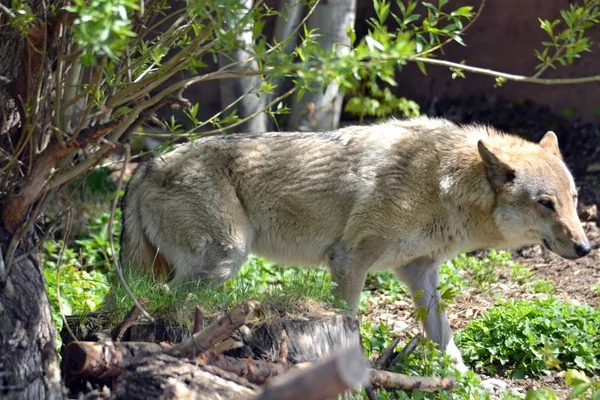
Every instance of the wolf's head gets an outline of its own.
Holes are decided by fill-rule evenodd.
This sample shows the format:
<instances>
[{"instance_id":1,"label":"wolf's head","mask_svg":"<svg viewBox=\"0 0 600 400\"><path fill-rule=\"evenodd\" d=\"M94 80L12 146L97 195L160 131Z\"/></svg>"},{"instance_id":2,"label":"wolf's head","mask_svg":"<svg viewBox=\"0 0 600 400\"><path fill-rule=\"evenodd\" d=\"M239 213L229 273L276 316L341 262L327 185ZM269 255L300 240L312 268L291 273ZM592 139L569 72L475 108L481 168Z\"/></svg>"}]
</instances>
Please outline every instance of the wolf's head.
<instances>
[{"instance_id":1,"label":"wolf's head","mask_svg":"<svg viewBox=\"0 0 600 400\"><path fill-rule=\"evenodd\" d=\"M587 255L591 248L576 212L577 200L577 193L573 178L562 159L556 135L548 131L538 144L523 141L507 135L502 141L478 141L478 150L485 166L488 179L496 194L496 204L494 214L495 221L503 235L510 243L539 243L548 249L564 258L575 259Z\"/></svg>"}]
</instances>

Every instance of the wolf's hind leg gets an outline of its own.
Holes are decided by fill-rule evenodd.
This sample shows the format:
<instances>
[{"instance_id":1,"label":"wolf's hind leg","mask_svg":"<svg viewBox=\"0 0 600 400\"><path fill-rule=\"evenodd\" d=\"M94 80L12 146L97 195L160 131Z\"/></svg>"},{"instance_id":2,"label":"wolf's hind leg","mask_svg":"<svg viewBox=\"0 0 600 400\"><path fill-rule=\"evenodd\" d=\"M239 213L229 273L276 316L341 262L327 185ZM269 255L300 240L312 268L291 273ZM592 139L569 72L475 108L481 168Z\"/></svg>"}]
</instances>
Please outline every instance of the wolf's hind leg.
<instances>
[{"instance_id":1,"label":"wolf's hind leg","mask_svg":"<svg viewBox=\"0 0 600 400\"><path fill-rule=\"evenodd\" d=\"M445 351L450 355L459 371L464 372L468 368L464 365L460 353L453 340L451 329L445 311L441 310L440 305L440 299L438 269L437 261L427 258L421 258L395 270L396 274L400 280L407 284L418 307L425 307L427 311L427 315L425 323L425 332L428 338L438 344L441 350Z\"/></svg>"}]
</instances>

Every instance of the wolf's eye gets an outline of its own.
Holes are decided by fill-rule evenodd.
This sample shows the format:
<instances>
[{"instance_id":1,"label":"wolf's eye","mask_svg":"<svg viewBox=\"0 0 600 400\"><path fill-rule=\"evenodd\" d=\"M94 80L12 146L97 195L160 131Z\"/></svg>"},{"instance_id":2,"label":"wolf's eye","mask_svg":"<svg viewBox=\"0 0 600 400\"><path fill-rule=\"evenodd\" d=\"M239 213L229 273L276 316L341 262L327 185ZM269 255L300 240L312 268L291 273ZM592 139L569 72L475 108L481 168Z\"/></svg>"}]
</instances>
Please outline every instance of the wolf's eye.
<instances>
[{"instance_id":1,"label":"wolf's eye","mask_svg":"<svg viewBox=\"0 0 600 400\"><path fill-rule=\"evenodd\" d=\"M554 203L552 200L545 198L541 198L543 199L539 199L538 202L540 204L546 208L551 209L549 210L555 211L555 208Z\"/></svg>"}]
</instances>

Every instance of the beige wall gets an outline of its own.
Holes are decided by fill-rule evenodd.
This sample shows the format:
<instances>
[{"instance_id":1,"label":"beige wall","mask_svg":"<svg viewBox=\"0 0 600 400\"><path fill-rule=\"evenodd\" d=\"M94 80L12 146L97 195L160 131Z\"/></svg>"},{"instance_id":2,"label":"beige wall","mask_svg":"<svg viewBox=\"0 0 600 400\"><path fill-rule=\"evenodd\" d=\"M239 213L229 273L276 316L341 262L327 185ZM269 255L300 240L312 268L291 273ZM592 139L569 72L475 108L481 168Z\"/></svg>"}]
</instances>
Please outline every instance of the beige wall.
<instances>
[{"instance_id":1,"label":"beige wall","mask_svg":"<svg viewBox=\"0 0 600 400\"><path fill-rule=\"evenodd\" d=\"M569 1L565 0L487 0L482 13L478 19L465 34L466 47L453 43L444 48L445 55L439 57L456 63L464 60L470 65L523 75L531 75L535 73L535 67L539 62L534 55L534 49L541 49L541 40L547 40L547 35L539 26L538 17L551 20L559 18L559 10L568 7ZM424 99L434 97L457 97L482 94L497 95L513 100L530 99L541 105L548 105L555 113L560 113L566 108L575 108L579 110L578 115L587 120L600 120L600 82L572 85L550 86L520 83L507 83L500 88L494 88L494 78L467 74L467 79L452 80L450 71L446 67L428 66L426 77L413 65L409 65L398 76L399 84L398 93L409 98ZM549 70L543 77L574 77L600 75L600 27L596 27L589 31L593 41L591 53L586 53L571 66L563 67L557 71ZM470 4L478 7L480 1L468 0L466 1L449 1L452 7L458 4Z\"/></svg>"}]
</instances>

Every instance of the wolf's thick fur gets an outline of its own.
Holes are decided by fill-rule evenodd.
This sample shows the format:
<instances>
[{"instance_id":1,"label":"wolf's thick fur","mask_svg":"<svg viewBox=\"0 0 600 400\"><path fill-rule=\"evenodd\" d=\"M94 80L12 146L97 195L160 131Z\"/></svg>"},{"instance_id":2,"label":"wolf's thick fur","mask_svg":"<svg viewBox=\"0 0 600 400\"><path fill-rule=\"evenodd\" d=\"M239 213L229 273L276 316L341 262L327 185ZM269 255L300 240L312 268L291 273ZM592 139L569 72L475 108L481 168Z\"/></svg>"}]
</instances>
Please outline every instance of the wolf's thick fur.
<instances>
[{"instance_id":1,"label":"wolf's thick fur","mask_svg":"<svg viewBox=\"0 0 600 400\"><path fill-rule=\"evenodd\" d=\"M302 265L328 265L340 294L355 313L367 270L392 267L417 297L416 303L430 309L425 326L427 335L459 359L445 314L438 311L438 264L460 252L484 248L505 248L538 242L565 258L578 258L591 250L576 213L576 190L573 179L562 160L555 135L550 131L538 145L481 125L459 126L445 120L421 118L403 121L394 120L371 126L354 126L327 133L272 133L205 138L178 148L139 166L129 183L123 212L122 263L133 267L173 273L177 281L208 279L222 281L234 276L250 252L281 262Z\"/></svg>"}]
</instances>

